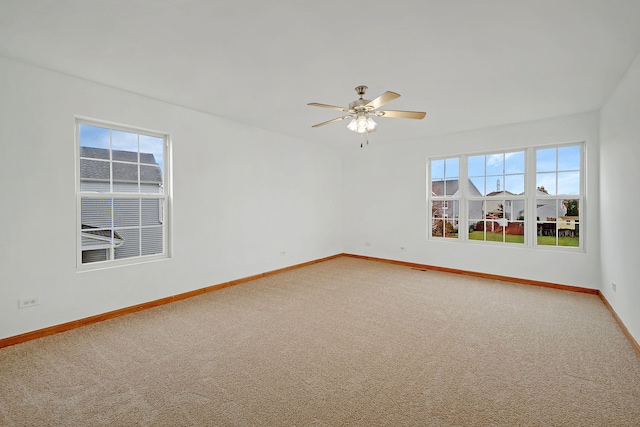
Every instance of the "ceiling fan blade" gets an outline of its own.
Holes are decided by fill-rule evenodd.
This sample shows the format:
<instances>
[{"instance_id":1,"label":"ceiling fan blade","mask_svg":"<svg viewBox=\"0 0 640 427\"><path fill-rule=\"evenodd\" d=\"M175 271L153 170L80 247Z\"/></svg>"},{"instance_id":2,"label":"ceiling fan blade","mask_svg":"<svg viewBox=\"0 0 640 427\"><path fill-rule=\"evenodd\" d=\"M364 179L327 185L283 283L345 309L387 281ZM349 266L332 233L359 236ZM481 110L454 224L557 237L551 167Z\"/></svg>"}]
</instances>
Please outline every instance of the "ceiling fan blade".
<instances>
[{"instance_id":1,"label":"ceiling fan blade","mask_svg":"<svg viewBox=\"0 0 640 427\"><path fill-rule=\"evenodd\" d=\"M317 103L309 103L306 105L319 107L332 109L342 111L348 112L350 110L349 109L342 107L329 105L325 104Z\"/></svg>"},{"instance_id":2,"label":"ceiling fan blade","mask_svg":"<svg viewBox=\"0 0 640 427\"><path fill-rule=\"evenodd\" d=\"M422 119L426 116L426 112L405 111L393 110L388 110L384 111L376 111L375 114L380 117L399 118Z\"/></svg>"},{"instance_id":3,"label":"ceiling fan blade","mask_svg":"<svg viewBox=\"0 0 640 427\"><path fill-rule=\"evenodd\" d=\"M367 107L371 107L374 109L376 109L389 102L401 96L395 92L387 91L373 100L364 106Z\"/></svg>"},{"instance_id":4,"label":"ceiling fan blade","mask_svg":"<svg viewBox=\"0 0 640 427\"><path fill-rule=\"evenodd\" d=\"M352 117L351 115L347 115L342 117L337 118L327 121L313 125L312 127L318 127L326 125L330 123L343 120Z\"/></svg>"}]
</instances>

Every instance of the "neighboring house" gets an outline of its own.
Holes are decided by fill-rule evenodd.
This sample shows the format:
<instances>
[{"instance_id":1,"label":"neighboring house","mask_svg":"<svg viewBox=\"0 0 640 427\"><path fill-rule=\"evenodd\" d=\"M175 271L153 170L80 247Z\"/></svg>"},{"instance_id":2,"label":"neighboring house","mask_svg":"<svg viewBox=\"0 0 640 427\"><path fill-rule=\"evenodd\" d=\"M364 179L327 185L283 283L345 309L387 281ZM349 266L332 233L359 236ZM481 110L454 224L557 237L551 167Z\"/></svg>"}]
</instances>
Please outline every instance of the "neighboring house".
<instances>
[{"instance_id":1,"label":"neighboring house","mask_svg":"<svg viewBox=\"0 0 640 427\"><path fill-rule=\"evenodd\" d=\"M435 218L452 218L457 219L459 213L458 200L450 200L446 201L433 201L435 207L432 212L432 216ZM459 194L459 180L455 179L449 180L432 181L432 196L444 196L457 197ZM481 196L481 194L471 180L468 180L469 195L474 196ZM471 206L469 214L469 218L481 218L482 214L482 210L474 209L474 206Z\"/></svg>"},{"instance_id":2,"label":"neighboring house","mask_svg":"<svg viewBox=\"0 0 640 427\"><path fill-rule=\"evenodd\" d=\"M517 221L525 216L525 203L523 199L513 198L520 196L505 190L499 190L487 194L485 213L482 208L482 202L470 202L468 216L471 225L475 225L477 221L488 220L486 226L493 229L497 226L507 227L510 222ZM554 224L539 224L538 229L538 234L555 235L556 231L555 221L557 221L558 236L577 236L579 232L579 216L566 216L567 210L566 203L562 203L556 208L556 199L538 199L536 210L537 221L550 222ZM459 211L458 200L449 200L445 201L433 200L432 217L448 219L454 226L458 227L458 217ZM432 181L432 196L447 196L456 197L459 193L459 180L451 180ZM482 196L473 182L469 179L469 191L471 196ZM536 196L547 196L548 194L536 189Z\"/></svg>"},{"instance_id":3,"label":"neighboring house","mask_svg":"<svg viewBox=\"0 0 640 427\"><path fill-rule=\"evenodd\" d=\"M80 191L87 192L157 193L159 193L163 184L162 171L153 154L145 153L140 153L140 160L137 152L117 150L112 150L112 160L108 149L85 147L80 147ZM126 238L123 233L115 230L112 221L112 200L108 197L104 199L86 199L82 201L81 212L82 223L81 238L83 263L88 262L103 261L114 257L111 252L119 248L123 248ZM118 211L114 219L116 223L121 219L125 222L127 217L134 217L140 215L136 204L133 209L128 209L128 203L137 204L137 199L128 202L123 200L114 200L113 203L120 203L117 207ZM113 181L113 189L109 188ZM150 209L146 204L143 208Z\"/></svg>"},{"instance_id":4,"label":"neighboring house","mask_svg":"<svg viewBox=\"0 0 640 427\"><path fill-rule=\"evenodd\" d=\"M494 196L499 199L495 201L487 201L487 215L491 215L500 218L504 218L510 221L517 220L525 216L524 200L520 199L508 200L512 196L519 196L506 191L488 193L488 196ZM555 202L555 200L538 199L536 207L536 216L538 221L545 221L549 218L553 218L553 222L558 217L565 215L567 211L566 205L564 203L559 206L557 212ZM536 190L536 196L546 196L546 193Z\"/></svg>"},{"instance_id":5,"label":"neighboring house","mask_svg":"<svg viewBox=\"0 0 640 427\"><path fill-rule=\"evenodd\" d=\"M487 194L487 197L495 197L495 200L486 200L486 218L491 219L495 219L498 224L505 227L509 221L517 220L520 215L520 211L523 211L524 202L521 200L510 200L509 198L516 195L506 190L504 191L495 191Z\"/></svg>"},{"instance_id":6,"label":"neighboring house","mask_svg":"<svg viewBox=\"0 0 640 427\"><path fill-rule=\"evenodd\" d=\"M579 234L579 216L562 216L558 218L558 236L561 237L566 236L577 237Z\"/></svg>"}]
</instances>

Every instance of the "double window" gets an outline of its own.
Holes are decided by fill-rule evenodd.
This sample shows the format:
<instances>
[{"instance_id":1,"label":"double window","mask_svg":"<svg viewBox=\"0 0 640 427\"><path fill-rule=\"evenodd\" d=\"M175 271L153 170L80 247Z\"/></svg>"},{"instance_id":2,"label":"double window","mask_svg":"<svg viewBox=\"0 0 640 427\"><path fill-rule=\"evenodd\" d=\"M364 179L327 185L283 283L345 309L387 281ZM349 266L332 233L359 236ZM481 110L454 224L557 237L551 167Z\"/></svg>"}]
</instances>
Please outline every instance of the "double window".
<instances>
[{"instance_id":1,"label":"double window","mask_svg":"<svg viewBox=\"0 0 640 427\"><path fill-rule=\"evenodd\" d=\"M559 146L531 148L522 150L466 155L429 160L429 187L428 201L430 209L431 237L476 241L507 243L532 246L565 246L582 247L580 236L581 210L584 189L583 143Z\"/></svg>"},{"instance_id":2,"label":"double window","mask_svg":"<svg viewBox=\"0 0 640 427\"><path fill-rule=\"evenodd\" d=\"M168 232L167 227L168 197L166 185L167 179L167 154L168 137L163 134L84 120L77 120L76 127L78 146L77 216L78 238L78 265L97 263L126 263L136 259L166 257L168 253Z\"/></svg>"}]
</instances>

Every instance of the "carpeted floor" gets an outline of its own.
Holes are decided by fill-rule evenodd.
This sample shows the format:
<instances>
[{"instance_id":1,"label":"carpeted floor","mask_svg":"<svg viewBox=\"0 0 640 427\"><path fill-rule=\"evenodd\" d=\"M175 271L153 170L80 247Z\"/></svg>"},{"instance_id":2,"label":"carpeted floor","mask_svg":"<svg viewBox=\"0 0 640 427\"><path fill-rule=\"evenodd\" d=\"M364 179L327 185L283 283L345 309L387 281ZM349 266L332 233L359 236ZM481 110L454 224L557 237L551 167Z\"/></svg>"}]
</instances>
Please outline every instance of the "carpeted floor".
<instances>
[{"instance_id":1,"label":"carpeted floor","mask_svg":"<svg viewBox=\"0 0 640 427\"><path fill-rule=\"evenodd\" d=\"M341 257L149 310L10 347L0 349L0 425L5 426L449 426L640 426L640 360L598 296L415 269L372 261Z\"/></svg>"}]
</instances>

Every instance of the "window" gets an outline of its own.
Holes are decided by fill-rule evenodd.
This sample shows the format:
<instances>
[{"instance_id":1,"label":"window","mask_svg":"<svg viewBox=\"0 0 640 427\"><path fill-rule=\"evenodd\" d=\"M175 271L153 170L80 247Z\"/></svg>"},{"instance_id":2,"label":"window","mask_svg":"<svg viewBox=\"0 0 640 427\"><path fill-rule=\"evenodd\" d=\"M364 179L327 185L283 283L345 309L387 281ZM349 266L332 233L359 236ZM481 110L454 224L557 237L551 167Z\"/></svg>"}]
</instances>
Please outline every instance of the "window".
<instances>
[{"instance_id":1,"label":"window","mask_svg":"<svg viewBox=\"0 0 640 427\"><path fill-rule=\"evenodd\" d=\"M560 147L536 149L536 171L537 245L550 246L580 246L580 208L582 204L582 157L580 144Z\"/></svg>"},{"instance_id":2,"label":"window","mask_svg":"<svg viewBox=\"0 0 640 427\"><path fill-rule=\"evenodd\" d=\"M447 159L440 159L431 161L431 189L430 202L431 222L432 228L431 235L435 237L454 238L458 238L459 200L460 200L459 181L459 158L449 158Z\"/></svg>"},{"instance_id":3,"label":"window","mask_svg":"<svg viewBox=\"0 0 640 427\"><path fill-rule=\"evenodd\" d=\"M531 246L582 247L580 236L580 209L583 204L584 173L583 166L583 143L545 147L533 147L521 150L457 156L443 159L432 159L429 163L429 188L428 200L431 216L431 238L453 238L463 241L477 241Z\"/></svg>"},{"instance_id":4,"label":"window","mask_svg":"<svg viewBox=\"0 0 640 427\"><path fill-rule=\"evenodd\" d=\"M525 197L525 151L506 152L472 156L467 157L467 167L469 182L467 193L468 219L468 239L473 240L490 241L495 242L524 243L525 226L524 221L526 201Z\"/></svg>"},{"instance_id":5,"label":"window","mask_svg":"<svg viewBox=\"0 0 640 427\"><path fill-rule=\"evenodd\" d=\"M77 119L76 128L78 144L78 171L77 194L78 216L78 266L96 263L127 263L143 258L167 257L168 252L167 210L168 196L165 184L167 172L166 151L168 140L167 135Z\"/></svg>"}]
</instances>

